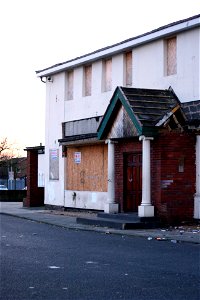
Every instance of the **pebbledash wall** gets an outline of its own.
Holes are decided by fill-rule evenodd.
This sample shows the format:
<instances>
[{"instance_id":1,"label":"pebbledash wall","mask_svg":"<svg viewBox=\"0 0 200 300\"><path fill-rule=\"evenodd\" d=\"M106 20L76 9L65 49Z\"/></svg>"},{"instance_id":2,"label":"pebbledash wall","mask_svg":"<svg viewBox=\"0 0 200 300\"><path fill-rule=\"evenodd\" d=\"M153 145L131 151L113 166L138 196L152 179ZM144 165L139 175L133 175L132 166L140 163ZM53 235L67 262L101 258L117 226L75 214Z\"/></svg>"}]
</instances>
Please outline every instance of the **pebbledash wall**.
<instances>
[{"instance_id":1,"label":"pebbledash wall","mask_svg":"<svg viewBox=\"0 0 200 300\"><path fill-rule=\"evenodd\" d=\"M63 156L62 149L57 140L62 138L62 123L70 121L103 115L105 111L116 86L122 86L125 84L124 67L124 53L131 50L133 55L132 86L140 88L165 89L172 87L179 98L181 102L200 99L200 93L199 84L200 80L199 75L200 56L199 52L200 34L199 27L195 28L193 24L200 19L196 18L180 23L140 36L84 56L54 67L37 72L37 76L42 78L50 76L51 80L46 82L46 105L45 138L45 204L59 206L70 206L74 205L72 198L75 192L80 200L80 206L84 205L84 198L89 199L86 206L96 209L102 209L103 205L99 206L99 201L106 202L106 191L102 191L100 195L97 191L83 191L67 189L66 181L67 173L67 158ZM177 74L166 77L165 54L165 37L177 36ZM102 60L107 57L112 58L112 89L108 92L102 92ZM83 67L88 64L92 63L92 87L91 96L83 97ZM67 100L67 70L74 69L74 95L73 100ZM49 167L50 163L50 152L57 151L57 156L58 165L57 169L58 175L56 179L51 176ZM162 206L164 212L164 203L159 205ZM169 185L166 190L170 189Z\"/></svg>"}]
</instances>

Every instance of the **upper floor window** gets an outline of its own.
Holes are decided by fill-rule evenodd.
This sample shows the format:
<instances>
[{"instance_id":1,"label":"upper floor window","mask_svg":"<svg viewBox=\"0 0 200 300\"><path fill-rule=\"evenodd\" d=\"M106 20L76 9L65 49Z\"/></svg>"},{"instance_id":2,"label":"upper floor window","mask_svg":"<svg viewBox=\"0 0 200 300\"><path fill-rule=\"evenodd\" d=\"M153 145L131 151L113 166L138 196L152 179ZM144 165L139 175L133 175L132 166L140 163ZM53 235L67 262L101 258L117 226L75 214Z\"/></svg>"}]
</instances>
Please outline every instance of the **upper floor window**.
<instances>
[{"instance_id":1,"label":"upper floor window","mask_svg":"<svg viewBox=\"0 0 200 300\"><path fill-rule=\"evenodd\" d=\"M132 84L132 51L125 53L125 82L126 86L131 86Z\"/></svg>"},{"instance_id":2,"label":"upper floor window","mask_svg":"<svg viewBox=\"0 0 200 300\"><path fill-rule=\"evenodd\" d=\"M74 72L75 71L71 70L67 72L67 100L73 100L74 84Z\"/></svg>"},{"instance_id":3,"label":"upper floor window","mask_svg":"<svg viewBox=\"0 0 200 300\"><path fill-rule=\"evenodd\" d=\"M166 40L166 74L167 76L176 74L177 72L177 42L176 37L174 37Z\"/></svg>"},{"instance_id":4,"label":"upper floor window","mask_svg":"<svg viewBox=\"0 0 200 300\"><path fill-rule=\"evenodd\" d=\"M110 91L112 88L112 59L107 59L104 61L103 70L103 75L104 87L103 89L106 93L106 91Z\"/></svg>"},{"instance_id":5,"label":"upper floor window","mask_svg":"<svg viewBox=\"0 0 200 300\"><path fill-rule=\"evenodd\" d=\"M92 79L92 65L87 65L89 66L85 66L84 69L84 96L89 96L91 95Z\"/></svg>"}]
</instances>

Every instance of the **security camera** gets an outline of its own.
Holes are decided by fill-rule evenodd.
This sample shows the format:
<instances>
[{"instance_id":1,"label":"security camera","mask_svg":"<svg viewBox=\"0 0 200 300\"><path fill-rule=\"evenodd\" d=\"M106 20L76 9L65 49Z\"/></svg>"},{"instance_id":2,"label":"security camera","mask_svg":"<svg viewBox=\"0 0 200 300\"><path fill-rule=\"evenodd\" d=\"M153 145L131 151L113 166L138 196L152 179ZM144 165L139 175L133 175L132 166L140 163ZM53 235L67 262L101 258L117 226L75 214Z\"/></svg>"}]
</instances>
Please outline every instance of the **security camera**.
<instances>
[{"instance_id":1,"label":"security camera","mask_svg":"<svg viewBox=\"0 0 200 300\"><path fill-rule=\"evenodd\" d=\"M47 77L47 81L49 82L53 82L53 81L52 77L48 76L50 77Z\"/></svg>"}]
</instances>

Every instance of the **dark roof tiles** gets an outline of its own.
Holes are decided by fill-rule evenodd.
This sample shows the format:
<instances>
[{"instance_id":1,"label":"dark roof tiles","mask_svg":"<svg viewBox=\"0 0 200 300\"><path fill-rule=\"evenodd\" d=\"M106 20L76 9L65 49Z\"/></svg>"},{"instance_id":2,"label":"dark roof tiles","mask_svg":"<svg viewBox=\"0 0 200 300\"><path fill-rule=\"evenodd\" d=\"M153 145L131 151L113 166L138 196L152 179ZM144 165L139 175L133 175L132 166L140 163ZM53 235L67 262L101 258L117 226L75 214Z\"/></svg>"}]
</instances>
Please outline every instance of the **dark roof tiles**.
<instances>
[{"instance_id":1,"label":"dark roof tiles","mask_svg":"<svg viewBox=\"0 0 200 300\"><path fill-rule=\"evenodd\" d=\"M179 103L179 101L174 93L171 89L166 90L148 89L144 89L130 88L120 87L121 90L126 100L129 104L131 108L133 113L137 118L142 126L155 126L160 119L169 112L171 112Z\"/></svg>"}]
</instances>

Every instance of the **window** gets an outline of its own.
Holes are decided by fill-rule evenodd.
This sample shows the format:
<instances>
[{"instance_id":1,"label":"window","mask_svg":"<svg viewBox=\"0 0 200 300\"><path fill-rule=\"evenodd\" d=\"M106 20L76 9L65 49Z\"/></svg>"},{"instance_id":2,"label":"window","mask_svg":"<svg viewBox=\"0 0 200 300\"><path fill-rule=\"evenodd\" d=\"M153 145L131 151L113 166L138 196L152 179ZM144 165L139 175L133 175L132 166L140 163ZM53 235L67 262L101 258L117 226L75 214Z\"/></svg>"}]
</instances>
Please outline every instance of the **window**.
<instances>
[{"instance_id":1,"label":"window","mask_svg":"<svg viewBox=\"0 0 200 300\"><path fill-rule=\"evenodd\" d=\"M125 55L125 82L126 86L131 86L132 84L132 50L131 52L127 52Z\"/></svg>"},{"instance_id":2,"label":"window","mask_svg":"<svg viewBox=\"0 0 200 300\"><path fill-rule=\"evenodd\" d=\"M92 77L92 65L88 65L90 66L85 66L84 69L84 96L89 96L91 95L91 91Z\"/></svg>"},{"instance_id":3,"label":"window","mask_svg":"<svg viewBox=\"0 0 200 300\"><path fill-rule=\"evenodd\" d=\"M168 76L173 75L177 73L177 44L176 37L174 37L166 40L166 75Z\"/></svg>"},{"instance_id":4,"label":"window","mask_svg":"<svg viewBox=\"0 0 200 300\"><path fill-rule=\"evenodd\" d=\"M74 77L74 71L72 70L70 71L68 71L67 74L67 100L73 100L73 93Z\"/></svg>"},{"instance_id":5,"label":"window","mask_svg":"<svg viewBox=\"0 0 200 300\"><path fill-rule=\"evenodd\" d=\"M105 93L106 91L110 91L112 88L112 59L108 59L104 61L103 72L104 88Z\"/></svg>"}]
</instances>

